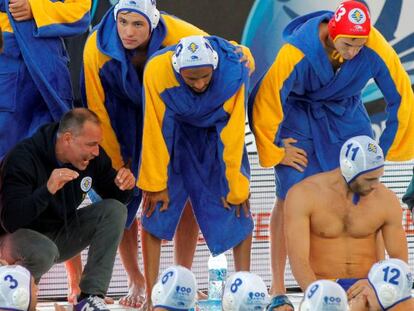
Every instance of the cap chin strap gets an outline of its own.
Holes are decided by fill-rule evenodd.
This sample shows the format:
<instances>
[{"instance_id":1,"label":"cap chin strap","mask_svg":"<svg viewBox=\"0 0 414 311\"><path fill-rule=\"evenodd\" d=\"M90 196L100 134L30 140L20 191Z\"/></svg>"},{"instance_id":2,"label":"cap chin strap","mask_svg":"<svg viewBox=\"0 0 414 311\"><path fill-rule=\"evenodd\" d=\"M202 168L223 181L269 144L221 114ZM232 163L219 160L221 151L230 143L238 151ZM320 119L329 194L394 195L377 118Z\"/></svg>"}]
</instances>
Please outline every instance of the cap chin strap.
<instances>
[{"instance_id":1,"label":"cap chin strap","mask_svg":"<svg viewBox=\"0 0 414 311\"><path fill-rule=\"evenodd\" d=\"M13 305L20 309L25 309L29 307L30 303L30 293L24 288L19 288L15 290L12 295L12 301Z\"/></svg>"}]
</instances>

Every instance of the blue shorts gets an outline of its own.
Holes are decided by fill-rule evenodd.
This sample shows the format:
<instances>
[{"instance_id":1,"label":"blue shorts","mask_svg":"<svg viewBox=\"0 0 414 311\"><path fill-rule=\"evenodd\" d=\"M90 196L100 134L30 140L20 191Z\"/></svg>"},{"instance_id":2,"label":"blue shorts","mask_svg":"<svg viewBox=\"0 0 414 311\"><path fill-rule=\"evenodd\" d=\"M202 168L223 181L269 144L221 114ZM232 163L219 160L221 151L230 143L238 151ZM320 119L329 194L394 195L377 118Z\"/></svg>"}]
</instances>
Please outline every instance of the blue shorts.
<instances>
[{"instance_id":1,"label":"blue shorts","mask_svg":"<svg viewBox=\"0 0 414 311\"><path fill-rule=\"evenodd\" d=\"M323 171L320 165L315 152L314 149L312 140L308 139L300 138L295 138L299 141L293 145L297 147L305 150L307 154L308 165L304 169L304 173L299 171L290 166L282 165L278 165L274 167L275 173L275 177L276 193L277 197L284 200L286 197L288 191L292 186L306 178L310 176L314 175ZM338 158L339 156L339 150L338 152Z\"/></svg>"},{"instance_id":2,"label":"blue shorts","mask_svg":"<svg viewBox=\"0 0 414 311\"><path fill-rule=\"evenodd\" d=\"M300 172L292 167L284 165L279 165L275 166L275 175L276 193L277 197L284 200L286 196L288 191L292 186L306 178L321 172L323 172L320 162L317 155L315 151L314 143L312 139L301 135L296 132L286 129L283 129L283 133L286 138L291 137L296 139L297 143L293 144L294 146L299 148L304 149L307 155L308 164L306 168L304 168L304 172ZM337 167L339 164L339 155L340 147L336 146L332 146L332 148L337 148L337 154L338 162Z\"/></svg>"},{"instance_id":3,"label":"blue shorts","mask_svg":"<svg viewBox=\"0 0 414 311\"><path fill-rule=\"evenodd\" d=\"M337 279L334 281L338 284L346 291L353 285L358 281L362 279L360 278L348 278L346 279Z\"/></svg>"}]
</instances>

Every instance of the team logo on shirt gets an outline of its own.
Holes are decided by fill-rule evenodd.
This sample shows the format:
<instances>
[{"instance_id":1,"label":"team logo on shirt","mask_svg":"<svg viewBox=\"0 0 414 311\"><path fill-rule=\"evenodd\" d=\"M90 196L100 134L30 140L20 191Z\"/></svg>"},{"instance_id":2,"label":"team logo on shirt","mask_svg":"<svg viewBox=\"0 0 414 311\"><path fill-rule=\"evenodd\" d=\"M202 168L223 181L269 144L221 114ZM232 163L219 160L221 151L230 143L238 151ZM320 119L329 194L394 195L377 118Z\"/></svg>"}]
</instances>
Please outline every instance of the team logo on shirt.
<instances>
[{"instance_id":1,"label":"team logo on shirt","mask_svg":"<svg viewBox=\"0 0 414 311\"><path fill-rule=\"evenodd\" d=\"M366 20L366 16L363 11L357 8L350 10L349 14L348 15L348 19L354 24L364 24Z\"/></svg>"},{"instance_id":2,"label":"team logo on shirt","mask_svg":"<svg viewBox=\"0 0 414 311\"><path fill-rule=\"evenodd\" d=\"M81 181L80 186L83 192L87 192L91 189L92 185L92 178L88 176L84 177Z\"/></svg>"}]
</instances>

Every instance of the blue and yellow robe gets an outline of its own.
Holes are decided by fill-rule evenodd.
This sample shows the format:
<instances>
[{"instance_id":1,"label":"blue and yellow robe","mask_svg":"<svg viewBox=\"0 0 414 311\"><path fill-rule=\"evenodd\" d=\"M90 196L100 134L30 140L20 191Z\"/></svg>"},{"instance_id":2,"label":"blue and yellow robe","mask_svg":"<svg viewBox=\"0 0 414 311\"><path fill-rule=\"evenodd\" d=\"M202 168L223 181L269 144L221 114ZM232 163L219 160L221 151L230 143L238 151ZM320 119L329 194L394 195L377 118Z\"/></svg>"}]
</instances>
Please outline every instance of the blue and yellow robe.
<instances>
[{"instance_id":1,"label":"blue and yellow robe","mask_svg":"<svg viewBox=\"0 0 414 311\"><path fill-rule=\"evenodd\" d=\"M388 161L397 161L408 160L414 158L414 127L412 123L414 116L414 98L409 78L395 52L379 32L373 27L366 44L352 60L345 61L335 73L319 38L319 26L321 22L327 22L334 13L326 11L321 11L302 16L292 21L285 29L283 34L286 44L282 46L273 64L255 88L249 102L249 115L250 125L255 136L259 156L260 164L265 167L275 166L277 190L277 197L284 199L289 188L294 184L308 176L339 167L339 152L342 145L348 138L358 135L372 135L370 120L361 99L361 91L370 79L374 79L381 90L387 103L387 117L386 128L380 138L380 144ZM291 136L299 141L296 146L305 150L309 161L304 173L299 172L290 166L280 165L285 153L282 140Z\"/></svg>"},{"instance_id":2,"label":"blue and yellow robe","mask_svg":"<svg viewBox=\"0 0 414 311\"><path fill-rule=\"evenodd\" d=\"M213 49L219 53L219 64L206 91L200 94L194 92L174 70L170 61L176 47L167 48L161 51L147 64L144 75L144 96L145 106L142 153L139 172L138 187L146 191L156 192L168 189L170 200L168 210L160 213L158 208L150 218L143 217L142 222L144 229L161 239L172 239L186 200L190 199L195 215L210 251L216 255L236 246L250 234L253 228L252 218L242 215L239 219L235 215L235 206L245 202L249 196L249 186L250 170L244 142L245 120L245 106L247 101L248 79L248 69L239 61L240 55L234 52L235 47L225 40L217 37L208 37ZM231 204L231 211L227 210L223 207L222 198Z\"/></svg>"}]
</instances>

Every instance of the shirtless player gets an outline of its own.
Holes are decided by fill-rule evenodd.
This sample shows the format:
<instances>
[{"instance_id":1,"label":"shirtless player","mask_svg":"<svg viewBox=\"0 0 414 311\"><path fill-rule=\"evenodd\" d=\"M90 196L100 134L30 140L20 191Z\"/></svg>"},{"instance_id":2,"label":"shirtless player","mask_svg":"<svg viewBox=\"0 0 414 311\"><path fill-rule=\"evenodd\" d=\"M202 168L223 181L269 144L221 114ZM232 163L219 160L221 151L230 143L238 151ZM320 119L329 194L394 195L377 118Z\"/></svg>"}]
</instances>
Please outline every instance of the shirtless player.
<instances>
[{"instance_id":1,"label":"shirtless player","mask_svg":"<svg viewBox=\"0 0 414 311\"><path fill-rule=\"evenodd\" d=\"M381 231L384 239L385 247L390 257L398 258L407 262L408 258L407 242L402 225L402 211L397 196L390 190L380 183L380 178L383 174L384 159L382 150L376 142L367 136L356 136L346 141L340 151L340 168L334 170L309 177L291 188L286 199L287 208L285 217L288 254L293 274L303 291L313 282L318 279L336 279L346 289L359 279L366 278L371 267L377 260L377 233ZM352 290L357 290L354 285Z\"/></svg>"}]
</instances>

